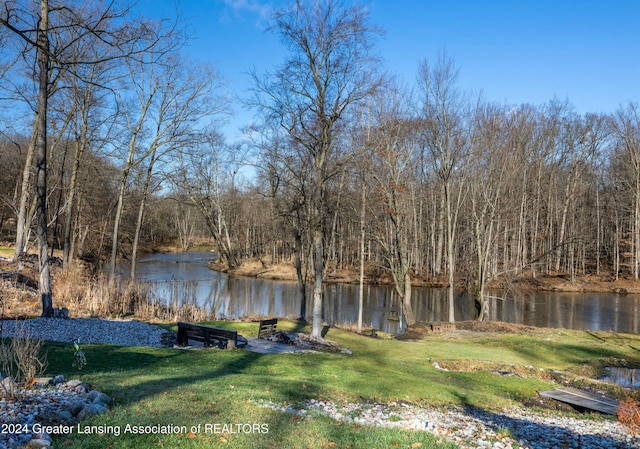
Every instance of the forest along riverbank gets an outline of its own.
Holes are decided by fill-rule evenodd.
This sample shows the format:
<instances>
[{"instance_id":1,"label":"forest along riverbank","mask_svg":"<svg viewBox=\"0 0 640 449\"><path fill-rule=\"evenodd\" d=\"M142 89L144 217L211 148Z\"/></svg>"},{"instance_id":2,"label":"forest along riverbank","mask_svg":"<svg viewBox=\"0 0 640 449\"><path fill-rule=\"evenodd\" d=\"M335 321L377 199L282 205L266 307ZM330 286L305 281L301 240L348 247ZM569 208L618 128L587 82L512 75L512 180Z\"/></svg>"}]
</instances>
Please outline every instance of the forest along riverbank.
<instances>
[{"instance_id":1,"label":"forest along riverbank","mask_svg":"<svg viewBox=\"0 0 640 449\"><path fill-rule=\"evenodd\" d=\"M640 294L640 280L636 280L631 276L623 276L616 278L611 275L576 275L573 280L569 275L538 274L534 277L530 274L525 274L520 277L507 280L499 279L489 284L490 289L500 290L509 287L523 292L544 291L571 292L594 292L628 294ZM246 276L272 280L297 281L296 269L292 264L282 263L271 264L260 260L243 261L239 267L231 269L225 264L216 259L208 264L209 269L239 276ZM326 269L326 282L354 284L359 283L359 272L356 268L352 270L336 269ZM366 284L385 285L392 285L392 280L386 271L369 267L366 271L364 280ZM446 275L438 278L426 278L413 275L411 284L416 287L425 287L442 288L447 287ZM465 281L459 279L457 288L464 288Z\"/></svg>"}]
</instances>

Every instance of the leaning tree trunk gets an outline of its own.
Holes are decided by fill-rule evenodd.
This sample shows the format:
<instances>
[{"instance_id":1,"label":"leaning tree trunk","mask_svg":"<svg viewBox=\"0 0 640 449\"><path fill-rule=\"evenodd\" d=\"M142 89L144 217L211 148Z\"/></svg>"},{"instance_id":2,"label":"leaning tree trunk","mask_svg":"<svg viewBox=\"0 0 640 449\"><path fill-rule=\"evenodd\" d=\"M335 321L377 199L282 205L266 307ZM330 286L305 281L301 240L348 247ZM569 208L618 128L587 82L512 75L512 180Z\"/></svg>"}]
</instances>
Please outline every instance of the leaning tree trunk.
<instances>
[{"instance_id":1,"label":"leaning tree trunk","mask_svg":"<svg viewBox=\"0 0 640 449\"><path fill-rule=\"evenodd\" d=\"M156 160L156 153L157 149L154 149L151 154L151 157L147 171L145 182L143 187L142 196L139 207L133 243L131 261L131 266L130 277L132 281L135 276L135 272L139 239L147 198L153 172L153 167Z\"/></svg>"},{"instance_id":2,"label":"leaning tree trunk","mask_svg":"<svg viewBox=\"0 0 640 449\"><path fill-rule=\"evenodd\" d=\"M27 223L27 205L29 197L29 187L32 161L34 156L39 120L35 118L31 138L28 145L26 158L23 172L20 197L18 209L18 215L16 225L16 236L14 258L14 262L17 262L24 250L25 246Z\"/></svg>"}]
</instances>

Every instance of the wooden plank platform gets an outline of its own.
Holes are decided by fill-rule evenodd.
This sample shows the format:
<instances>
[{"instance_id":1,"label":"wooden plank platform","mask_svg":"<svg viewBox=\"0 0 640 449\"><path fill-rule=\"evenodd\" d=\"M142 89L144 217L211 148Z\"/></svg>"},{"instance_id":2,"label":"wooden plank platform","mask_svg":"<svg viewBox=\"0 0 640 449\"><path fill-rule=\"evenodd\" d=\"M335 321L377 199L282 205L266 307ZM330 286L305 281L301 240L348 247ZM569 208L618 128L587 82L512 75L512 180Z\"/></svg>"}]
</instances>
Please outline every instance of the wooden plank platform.
<instances>
[{"instance_id":1,"label":"wooden plank platform","mask_svg":"<svg viewBox=\"0 0 640 449\"><path fill-rule=\"evenodd\" d=\"M549 391L539 392L540 396L549 398L588 410L592 410L607 414L616 415L619 403L618 401L605 396L585 391L567 387L564 387Z\"/></svg>"}]
</instances>

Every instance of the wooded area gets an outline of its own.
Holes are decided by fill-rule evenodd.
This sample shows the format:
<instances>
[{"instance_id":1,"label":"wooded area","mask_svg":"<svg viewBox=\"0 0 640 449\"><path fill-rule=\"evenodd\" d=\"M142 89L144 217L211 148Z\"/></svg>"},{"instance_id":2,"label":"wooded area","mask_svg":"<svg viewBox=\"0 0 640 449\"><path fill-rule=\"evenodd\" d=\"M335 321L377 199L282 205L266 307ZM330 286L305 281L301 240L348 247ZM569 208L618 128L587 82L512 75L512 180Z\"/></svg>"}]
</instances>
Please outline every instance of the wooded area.
<instances>
[{"instance_id":1,"label":"wooded area","mask_svg":"<svg viewBox=\"0 0 640 449\"><path fill-rule=\"evenodd\" d=\"M235 267L245 259L295 263L302 292L313 286L314 317L321 313L322 281L334 269L389 271L411 325L411 284L414 277L445 279L450 288L450 321L453 317L454 286L464 285L475 292L484 317L486 284L493 279L552 273L609 277L640 276L640 110L632 101L609 114L577 114L569 102L551 99L544 105L502 105L468 93L459 83L455 60L444 52L436 61L415 61L419 83L412 91L388 73L394 71L375 56L380 30L370 23L366 9L330 0L311 4L299 0L274 14L273 28L291 55L269 73L253 73L254 92L245 102L261 119L246 132L246 141L228 143L219 131L229 103L220 77L213 68L187 59L182 52L187 39L180 21L153 22L133 16L128 6L89 1L41 0L25 2L4 1L0 15L0 118L0 231L5 240L15 244L15 258L35 244L40 248L43 314L51 308L46 254L54 249L63 250L65 267L77 258L97 264L120 257L135 259L141 243L151 247L172 241L186 250L196 241L211 238L223 262Z\"/></svg>"}]
</instances>

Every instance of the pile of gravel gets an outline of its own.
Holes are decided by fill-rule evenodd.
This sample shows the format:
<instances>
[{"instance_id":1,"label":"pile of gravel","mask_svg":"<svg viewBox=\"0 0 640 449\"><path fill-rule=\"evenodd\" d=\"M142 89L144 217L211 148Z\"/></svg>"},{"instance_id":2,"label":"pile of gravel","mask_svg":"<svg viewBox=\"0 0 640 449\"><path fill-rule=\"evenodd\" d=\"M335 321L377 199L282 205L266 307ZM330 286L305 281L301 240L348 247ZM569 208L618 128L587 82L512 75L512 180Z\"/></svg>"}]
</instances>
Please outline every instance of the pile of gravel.
<instances>
[{"instance_id":1,"label":"pile of gravel","mask_svg":"<svg viewBox=\"0 0 640 449\"><path fill-rule=\"evenodd\" d=\"M77 338L83 343L110 344L125 346L143 346L162 347L163 335L168 332L161 327L134 320L110 320L95 318L78 318L72 319L50 318L35 318L23 320L8 320L0 321L0 337L28 337L37 339L70 343Z\"/></svg>"}]
</instances>

